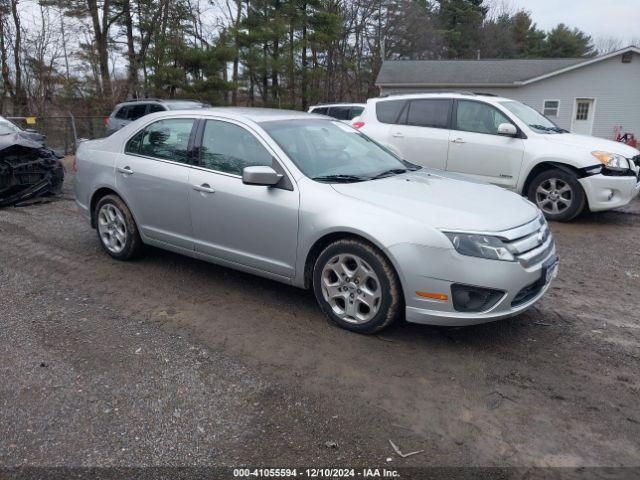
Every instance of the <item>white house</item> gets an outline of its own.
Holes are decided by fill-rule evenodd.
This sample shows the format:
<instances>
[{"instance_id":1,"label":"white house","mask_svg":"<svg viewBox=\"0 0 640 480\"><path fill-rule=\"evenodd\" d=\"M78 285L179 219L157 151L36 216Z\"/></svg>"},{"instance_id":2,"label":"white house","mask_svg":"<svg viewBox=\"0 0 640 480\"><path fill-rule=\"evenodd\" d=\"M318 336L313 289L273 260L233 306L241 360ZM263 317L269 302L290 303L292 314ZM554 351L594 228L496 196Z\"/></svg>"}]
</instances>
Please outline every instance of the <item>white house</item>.
<instances>
[{"instance_id":1,"label":"white house","mask_svg":"<svg viewBox=\"0 0 640 480\"><path fill-rule=\"evenodd\" d=\"M576 133L591 135L614 139L616 127L640 137L640 48L630 47L594 58L562 59L451 60L415 61L384 61L376 81L382 95L401 93L453 90L462 90L487 93L514 99L530 105L543 113L561 127Z\"/></svg>"}]
</instances>

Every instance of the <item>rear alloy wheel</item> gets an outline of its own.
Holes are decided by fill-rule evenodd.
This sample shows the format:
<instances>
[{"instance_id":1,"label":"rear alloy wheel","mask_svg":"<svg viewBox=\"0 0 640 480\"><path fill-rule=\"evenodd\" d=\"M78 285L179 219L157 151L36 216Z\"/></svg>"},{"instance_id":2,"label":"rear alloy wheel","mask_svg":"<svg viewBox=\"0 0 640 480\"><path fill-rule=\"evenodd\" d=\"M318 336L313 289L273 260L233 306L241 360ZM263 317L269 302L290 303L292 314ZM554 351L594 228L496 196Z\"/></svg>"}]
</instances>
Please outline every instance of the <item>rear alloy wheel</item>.
<instances>
[{"instance_id":1,"label":"rear alloy wheel","mask_svg":"<svg viewBox=\"0 0 640 480\"><path fill-rule=\"evenodd\" d=\"M138 255L142 248L142 242L139 235L138 230L132 215L128 208L120 198L114 195L107 195L99 200L95 209L95 214L98 236L102 246L112 257L121 260L128 260Z\"/></svg>"},{"instance_id":2,"label":"rear alloy wheel","mask_svg":"<svg viewBox=\"0 0 640 480\"><path fill-rule=\"evenodd\" d=\"M321 253L316 262L313 275L314 293L322 309L331 320L343 328L362 333L375 333L391 325L396 319L401 309L401 294L396 274L389 262L379 251L363 241L355 240L340 240L330 245Z\"/></svg>"},{"instance_id":3,"label":"rear alloy wheel","mask_svg":"<svg viewBox=\"0 0 640 480\"><path fill-rule=\"evenodd\" d=\"M559 169L551 169L542 172L533 179L530 185L528 194L529 200L535 203L542 211L547 219L558 221L569 221L576 217L584 208L585 204L585 194L575 175Z\"/></svg>"}]
</instances>

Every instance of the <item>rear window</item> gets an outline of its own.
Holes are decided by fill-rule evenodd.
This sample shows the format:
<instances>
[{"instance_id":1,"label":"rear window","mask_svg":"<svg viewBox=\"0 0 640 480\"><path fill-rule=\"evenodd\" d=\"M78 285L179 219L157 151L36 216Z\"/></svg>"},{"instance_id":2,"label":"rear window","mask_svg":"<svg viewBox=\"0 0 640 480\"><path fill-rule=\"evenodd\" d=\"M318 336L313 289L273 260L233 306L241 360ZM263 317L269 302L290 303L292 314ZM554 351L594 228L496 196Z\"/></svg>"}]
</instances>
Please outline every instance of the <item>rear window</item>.
<instances>
[{"instance_id":1,"label":"rear window","mask_svg":"<svg viewBox=\"0 0 640 480\"><path fill-rule=\"evenodd\" d=\"M452 101L447 99L425 99L423 100L412 100L409 104L406 123L410 125L437 128L448 128Z\"/></svg>"},{"instance_id":2,"label":"rear window","mask_svg":"<svg viewBox=\"0 0 640 480\"><path fill-rule=\"evenodd\" d=\"M353 117L350 116L351 108L348 106L337 106L335 107L330 107L328 111L328 115L336 119L341 120L349 120Z\"/></svg>"},{"instance_id":3,"label":"rear window","mask_svg":"<svg viewBox=\"0 0 640 480\"><path fill-rule=\"evenodd\" d=\"M351 119L352 119L357 116L361 115L364 109L364 107L360 106L353 106L355 107L351 107Z\"/></svg>"},{"instance_id":4,"label":"rear window","mask_svg":"<svg viewBox=\"0 0 640 480\"><path fill-rule=\"evenodd\" d=\"M326 115L328 110L328 108L326 107L320 107L316 108L311 109L311 113L317 114L321 114Z\"/></svg>"},{"instance_id":5,"label":"rear window","mask_svg":"<svg viewBox=\"0 0 640 480\"><path fill-rule=\"evenodd\" d=\"M398 118L402 110L406 103L406 100L397 100L393 101L381 101L376 103L376 113L378 120L382 123L393 124L398 123Z\"/></svg>"}]
</instances>

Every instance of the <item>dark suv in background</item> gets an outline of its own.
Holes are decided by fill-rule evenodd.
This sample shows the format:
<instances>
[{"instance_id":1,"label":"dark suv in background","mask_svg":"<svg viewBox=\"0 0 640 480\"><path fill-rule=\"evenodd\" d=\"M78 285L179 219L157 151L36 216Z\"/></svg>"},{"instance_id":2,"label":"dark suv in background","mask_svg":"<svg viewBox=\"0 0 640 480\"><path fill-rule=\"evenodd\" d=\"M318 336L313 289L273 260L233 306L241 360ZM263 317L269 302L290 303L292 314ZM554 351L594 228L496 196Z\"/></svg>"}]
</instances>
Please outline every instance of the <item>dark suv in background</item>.
<instances>
[{"instance_id":1,"label":"dark suv in background","mask_svg":"<svg viewBox=\"0 0 640 480\"><path fill-rule=\"evenodd\" d=\"M147 98L127 101L117 104L110 116L105 119L105 123L107 128L107 135L110 135L123 127L129 123L151 113L170 110L175 110L194 109L208 107L211 105L195 100L171 100L153 99Z\"/></svg>"}]
</instances>

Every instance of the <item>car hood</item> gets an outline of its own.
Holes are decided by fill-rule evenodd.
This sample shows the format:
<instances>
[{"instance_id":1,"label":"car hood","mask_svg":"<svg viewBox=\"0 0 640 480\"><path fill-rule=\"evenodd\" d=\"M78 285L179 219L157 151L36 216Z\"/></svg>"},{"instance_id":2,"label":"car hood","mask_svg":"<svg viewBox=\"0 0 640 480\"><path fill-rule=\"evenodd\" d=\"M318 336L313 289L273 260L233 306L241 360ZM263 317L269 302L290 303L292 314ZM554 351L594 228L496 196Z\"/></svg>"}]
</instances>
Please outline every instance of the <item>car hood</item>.
<instances>
[{"instance_id":1,"label":"car hood","mask_svg":"<svg viewBox=\"0 0 640 480\"><path fill-rule=\"evenodd\" d=\"M591 151L595 151L599 150L622 155L628 158L632 158L640 153L638 150L623 143L590 136L572 134L569 133L565 134L552 134L544 135L544 139L550 142L575 147L579 147Z\"/></svg>"},{"instance_id":2,"label":"car hood","mask_svg":"<svg viewBox=\"0 0 640 480\"><path fill-rule=\"evenodd\" d=\"M510 229L524 224L534 219L539 213L538 208L519 195L495 186L453 179L422 170L376 180L346 184L332 184L333 188L342 194L422 222L439 229L495 232Z\"/></svg>"}]
</instances>

